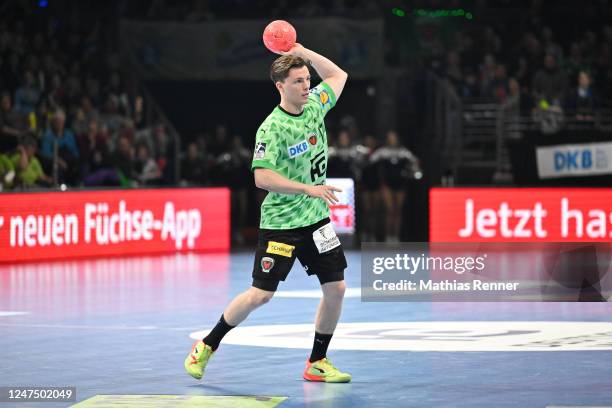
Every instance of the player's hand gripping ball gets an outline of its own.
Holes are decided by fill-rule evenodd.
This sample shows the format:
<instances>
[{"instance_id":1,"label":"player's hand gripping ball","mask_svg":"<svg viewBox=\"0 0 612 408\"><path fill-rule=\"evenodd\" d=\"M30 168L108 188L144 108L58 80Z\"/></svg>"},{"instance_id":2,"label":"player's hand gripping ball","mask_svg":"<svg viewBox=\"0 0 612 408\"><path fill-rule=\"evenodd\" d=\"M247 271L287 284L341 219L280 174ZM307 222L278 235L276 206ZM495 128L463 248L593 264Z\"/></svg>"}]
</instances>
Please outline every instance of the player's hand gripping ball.
<instances>
[{"instance_id":1,"label":"player's hand gripping ball","mask_svg":"<svg viewBox=\"0 0 612 408\"><path fill-rule=\"evenodd\" d=\"M275 20L268 24L263 33L263 41L266 48L275 53L285 52L290 50L295 45L297 36L295 28L289 23L283 20Z\"/></svg>"}]
</instances>

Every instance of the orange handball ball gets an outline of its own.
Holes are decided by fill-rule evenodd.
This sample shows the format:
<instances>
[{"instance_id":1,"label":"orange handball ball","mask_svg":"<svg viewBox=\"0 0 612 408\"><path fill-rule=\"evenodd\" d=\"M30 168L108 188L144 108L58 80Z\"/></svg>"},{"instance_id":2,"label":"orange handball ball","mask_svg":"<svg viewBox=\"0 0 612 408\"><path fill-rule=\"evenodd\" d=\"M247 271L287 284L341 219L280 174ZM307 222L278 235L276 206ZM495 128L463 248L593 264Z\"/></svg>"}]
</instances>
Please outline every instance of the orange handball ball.
<instances>
[{"instance_id":1,"label":"orange handball ball","mask_svg":"<svg viewBox=\"0 0 612 408\"><path fill-rule=\"evenodd\" d=\"M284 52L288 51L295 45L297 33L294 27L286 21L282 20L275 20L268 24L264 30L263 35L263 41L265 46L271 51L277 53L281 51Z\"/></svg>"}]
</instances>

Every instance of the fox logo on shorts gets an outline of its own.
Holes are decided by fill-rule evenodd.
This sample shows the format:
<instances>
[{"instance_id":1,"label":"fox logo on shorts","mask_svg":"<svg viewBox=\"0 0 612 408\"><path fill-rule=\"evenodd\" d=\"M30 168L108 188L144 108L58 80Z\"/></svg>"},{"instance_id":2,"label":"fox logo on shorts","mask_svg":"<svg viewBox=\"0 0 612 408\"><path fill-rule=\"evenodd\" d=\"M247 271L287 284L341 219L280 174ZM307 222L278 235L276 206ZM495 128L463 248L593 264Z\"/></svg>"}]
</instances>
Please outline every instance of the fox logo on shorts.
<instances>
[{"instance_id":1,"label":"fox logo on shorts","mask_svg":"<svg viewBox=\"0 0 612 408\"><path fill-rule=\"evenodd\" d=\"M273 258L269 257L263 257L261 260L261 267L263 272L268 274L273 267L275 262Z\"/></svg>"}]
</instances>

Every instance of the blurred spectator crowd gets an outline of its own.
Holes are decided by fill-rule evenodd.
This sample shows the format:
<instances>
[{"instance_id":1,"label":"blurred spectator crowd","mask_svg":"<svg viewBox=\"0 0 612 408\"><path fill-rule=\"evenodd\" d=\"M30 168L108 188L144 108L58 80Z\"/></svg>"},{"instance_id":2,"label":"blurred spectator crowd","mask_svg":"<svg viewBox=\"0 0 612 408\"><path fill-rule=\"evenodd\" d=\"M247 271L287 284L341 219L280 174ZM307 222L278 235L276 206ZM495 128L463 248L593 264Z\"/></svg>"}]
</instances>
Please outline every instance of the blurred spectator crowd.
<instances>
[{"instance_id":1,"label":"blurred spectator crowd","mask_svg":"<svg viewBox=\"0 0 612 408\"><path fill-rule=\"evenodd\" d=\"M0 188L5 191L64 184L68 187L87 186L126 186L169 183L172 179L172 143L163 124L158 122L148 123L145 119L145 100L133 78L125 75L118 57L106 44L103 25L65 24L68 19L46 18L42 20L19 13L15 16L0 19Z\"/></svg>"},{"instance_id":2,"label":"blurred spectator crowd","mask_svg":"<svg viewBox=\"0 0 612 408\"><path fill-rule=\"evenodd\" d=\"M175 1L162 0L154 0L150 1L136 1L124 2L123 13L128 17L133 16L150 20L171 20L188 22L192 23L210 21L221 18L232 19L259 18L271 19L284 18L342 17L346 18L367 19L382 15L384 9L393 7L393 1L345 0L323 1L319 0L303 0L298 3L287 0L182 0Z\"/></svg>"},{"instance_id":3,"label":"blurred spectator crowd","mask_svg":"<svg viewBox=\"0 0 612 408\"><path fill-rule=\"evenodd\" d=\"M457 31L452 40L444 46L440 45L440 51L429 60L430 67L441 76L449 79L461 98L491 98L500 103L504 108L525 115L563 114L568 120L595 123L602 112L602 108L612 100L612 24L592 24L585 26L586 21L544 21L547 11L542 1L533 0L525 10L525 20L514 20L510 17L504 26L487 25L469 26ZM587 9L599 2L588 2L583 6ZM572 24L570 36L567 24ZM575 3L574 7L584 7Z\"/></svg>"}]
</instances>

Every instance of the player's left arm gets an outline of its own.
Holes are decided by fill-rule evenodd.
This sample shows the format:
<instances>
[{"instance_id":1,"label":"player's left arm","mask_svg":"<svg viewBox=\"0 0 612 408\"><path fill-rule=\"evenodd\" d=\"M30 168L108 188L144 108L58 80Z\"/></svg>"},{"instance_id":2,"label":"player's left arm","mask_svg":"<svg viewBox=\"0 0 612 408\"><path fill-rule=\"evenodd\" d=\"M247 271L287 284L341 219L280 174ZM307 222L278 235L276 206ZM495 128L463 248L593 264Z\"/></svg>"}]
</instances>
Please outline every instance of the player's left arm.
<instances>
[{"instance_id":1,"label":"player's left arm","mask_svg":"<svg viewBox=\"0 0 612 408\"><path fill-rule=\"evenodd\" d=\"M310 62L312 66L325 83L327 83L334 93L337 101L342 92L348 77L348 74L329 59L311 50L304 47L297 42L294 47L287 52L281 54L288 54L298 56Z\"/></svg>"}]
</instances>

